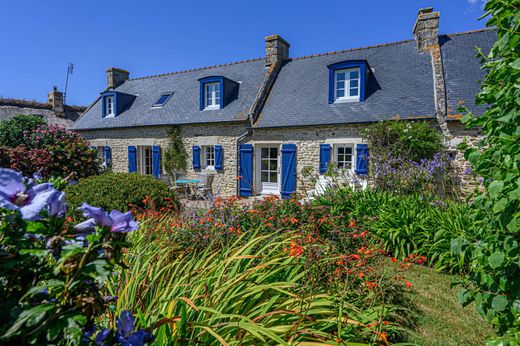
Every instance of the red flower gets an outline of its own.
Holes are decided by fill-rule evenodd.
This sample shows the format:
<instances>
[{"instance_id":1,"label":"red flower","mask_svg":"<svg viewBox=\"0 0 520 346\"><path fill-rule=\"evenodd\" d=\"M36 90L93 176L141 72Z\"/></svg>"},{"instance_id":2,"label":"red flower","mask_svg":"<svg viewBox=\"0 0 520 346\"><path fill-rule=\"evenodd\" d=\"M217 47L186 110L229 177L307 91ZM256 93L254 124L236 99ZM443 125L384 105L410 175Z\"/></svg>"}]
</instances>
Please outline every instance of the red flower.
<instances>
[{"instance_id":1,"label":"red flower","mask_svg":"<svg viewBox=\"0 0 520 346\"><path fill-rule=\"evenodd\" d=\"M349 225L350 228L352 228L356 226L356 224L354 220L350 220Z\"/></svg>"},{"instance_id":2,"label":"red flower","mask_svg":"<svg viewBox=\"0 0 520 346\"><path fill-rule=\"evenodd\" d=\"M303 248L301 245L297 245L295 241L291 242L289 252L289 256L298 257L303 254Z\"/></svg>"},{"instance_id":3,"label":"red flower","mask_svg":"<svg viewBox=\"0 0 520 346\"><path fill-rule=\"evenodd\" d=\"M389 259L391 260L391 261L395 263L399 261L395 258L393 257Z\"/></svg>"},{"instance_id":4,"label":"red flower","mask_svg":"<svg viewBox=\"0 0 520 346\"><path fill-rule=\"evenodd\" d=\"M412 286L412 284L408 281L406 281L406 286L409 288L413 287Z\"/></svg>"}]
</instances>

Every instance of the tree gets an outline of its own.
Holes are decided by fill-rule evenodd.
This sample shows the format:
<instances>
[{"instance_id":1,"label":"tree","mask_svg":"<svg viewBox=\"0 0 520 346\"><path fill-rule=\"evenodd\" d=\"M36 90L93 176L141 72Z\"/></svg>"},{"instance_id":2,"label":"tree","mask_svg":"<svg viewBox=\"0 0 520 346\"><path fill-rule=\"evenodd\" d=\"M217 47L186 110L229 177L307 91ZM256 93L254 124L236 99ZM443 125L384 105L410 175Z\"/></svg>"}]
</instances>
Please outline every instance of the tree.
<instances>
[{"instance_id":1,"label":"tree","mask_svg":"<svg viewBox=\"0 0 520 346\"><path fill-rule=\"evenodd\" d=\"M174 127L168 130L169 144L164 153L164 166L165 170L172 178L177 174L185 171L187 167L187 163L188 155L185 148L178 128Z\"/></svg>"},{"instance_id":2,"label":"tree","mask_svg":"<svg viewBox=\"0 0 520 346\"><path fill-rule=\"evenodd\" d=\"M476 99L478 104L485 104L489 107L483 116L477 117L469 113L462 119L469 127L480 127L485 137L476 148L467 148L465 156L472 164L475 172L483 178L485 190L476 196L472 205L472 216L475 230L478 235L478 242L469 245L472 253L470 270L464 289L459 296L463 305L475 300L477 310L489 320L497 329L498 338L490 341L491 345L520 345L520 250L518 244L520 237L520 52L520 0L488 0L485 5L486 15L491 15L486 26L495 26L497 30L497 40L487 56L478 50L484 67L488 71ZM456 252L461 239L457 239L452 246Z\"/></svg>"},{"instance_id":3,"label":"tree","mask_svg":"<svg viewBox=\"0 0 520 346\"><path fill-rule=\"evenodd\" d=\"M24 132L31 132L39 126L44 124L45 126L46 122L41 116L33 115L24 115L20 114L8 120L0 122L0 146L5 146L13 148L23 144L25 144L24 139Z\"/></svg>"}]
</instances>

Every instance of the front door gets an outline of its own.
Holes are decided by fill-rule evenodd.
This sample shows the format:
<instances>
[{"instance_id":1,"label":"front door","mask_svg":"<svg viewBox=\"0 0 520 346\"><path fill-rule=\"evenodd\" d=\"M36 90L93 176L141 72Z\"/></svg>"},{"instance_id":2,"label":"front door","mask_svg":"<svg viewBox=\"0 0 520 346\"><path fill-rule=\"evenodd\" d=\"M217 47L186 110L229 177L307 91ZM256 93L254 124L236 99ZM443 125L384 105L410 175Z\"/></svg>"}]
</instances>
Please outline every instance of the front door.
<instances>
[{"instance_id":1,"label":"front door","mask_svg":"<svg viewBox=\"0 0 520 346\"><path fill-rule=\"evenodd\" d=\"M279 194L279 145L270 145L268 146L262 146L260 149L260 155L259 159L261 192L263 194Z\"/></svg>"}]
</instances>

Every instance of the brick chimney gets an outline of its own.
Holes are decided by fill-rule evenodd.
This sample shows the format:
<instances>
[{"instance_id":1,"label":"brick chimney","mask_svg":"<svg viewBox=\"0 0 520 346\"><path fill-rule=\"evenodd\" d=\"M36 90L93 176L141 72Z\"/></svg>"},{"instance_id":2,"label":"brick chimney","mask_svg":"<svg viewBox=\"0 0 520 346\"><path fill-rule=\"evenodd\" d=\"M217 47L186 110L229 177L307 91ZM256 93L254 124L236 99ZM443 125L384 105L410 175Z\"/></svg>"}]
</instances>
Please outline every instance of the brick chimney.
<instances>
[{"instance_id":1,"label":"brick chimney","mask_svg":"<svg viewBox=\"0 0 520 346\"><path fill-rule=\"evenodd\" d=\"M107 68L106 73L107 71L107 89L112 89L116 88L122 84L127 80L129 79L129 72L123 69L111 67L112 68Z\"/></svg>"},{"instance_id":2,"label":"brick chimney","mask_svg":"<svg viewBox=\"0 0 520 346\"><path fill-rule=\"evenodd\" d=\"M421 8L418 13L416 21L413 29L413 33L416 44L416 47L419 51L424 52L430 51L433 47L439 44L438 37L438 33L440 13L438 12L433 12L432 6L427 8Z\"/></svg>"},{"instance_id":3,"label":"brick chimney","mask_svg":"<svg viewBox=\"0 0 520 346\"><path fill-rule=\"evenodd\" d=\"M59 91L58 90L56 86L54 86L52 91L48 93L48 103L52 106L52 110L58 115L63 115L64 113L63 93Z\"/></svg>"},{"instance_id":4,"label":"brick chimney","mask_svg":"<svg viewBox=\"0 0 520 346\"><path fill-rule=\"evenodd\" d=\"M289 59L289 50L290 44L286 41L280 36L276 34L265 37L266 62L266 66L271 66L277 63L282 63Z\"/></svg>"}]
</instances>

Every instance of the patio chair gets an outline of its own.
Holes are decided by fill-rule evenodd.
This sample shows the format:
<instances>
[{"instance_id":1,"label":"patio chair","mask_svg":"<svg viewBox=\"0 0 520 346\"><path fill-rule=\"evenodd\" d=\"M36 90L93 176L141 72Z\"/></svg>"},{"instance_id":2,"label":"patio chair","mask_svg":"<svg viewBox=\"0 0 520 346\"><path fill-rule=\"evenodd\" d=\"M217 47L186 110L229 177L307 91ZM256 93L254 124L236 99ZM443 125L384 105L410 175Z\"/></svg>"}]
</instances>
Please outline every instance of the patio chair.
<instances>
[{"instance_id":1,"label":"patio chair","mask_svg":"<svg viewBox=\"0 0 520 346\"><path fill-rule=\"evenodd\" d=\"M201 174L200 177L201 182L195 186L195 198L201 197L201 198L205 200L209 199L213 195L213 191L212 189L214 178L214 174Z\"/></svg>"}]
</instances>

